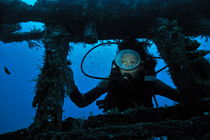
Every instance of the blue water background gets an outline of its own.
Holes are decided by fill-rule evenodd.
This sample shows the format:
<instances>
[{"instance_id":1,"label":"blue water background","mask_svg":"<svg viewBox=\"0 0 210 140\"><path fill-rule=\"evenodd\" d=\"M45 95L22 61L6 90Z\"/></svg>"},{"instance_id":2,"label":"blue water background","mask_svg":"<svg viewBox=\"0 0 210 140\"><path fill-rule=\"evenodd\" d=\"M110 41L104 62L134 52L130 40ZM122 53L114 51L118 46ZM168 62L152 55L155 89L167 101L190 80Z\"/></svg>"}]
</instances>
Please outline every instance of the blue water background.
<instances>
[{"instance_id":1,"label":"blue water background","mask_svg":"<svg viewBox=\"0 0 210 140\"><path fill-rule=\"evenodd\" d=\"M31 106L35 91L36 79L40 73L40 69L43 65L44 47L29 48L27 42L23 41L23 42L6 43L0 42L0 92L1 90L0 99L0 134L7 132L16 130L28 127L33 121L35 114L35 109ZM103 46L93 51L88 57L85 62L84 67L86 72L93 75L98 76L108 76L111 69L111 63L114 58L115 54L117 50L117 46L113 45L109 46ZM95 45L88 45L80 43L70 43L70 45L73 48L71 53L68 57L73 63L71 67L73 69L75 82L81 92L84 93L95 87L99 81L99 80L92 79L85 76L81 73L80 66L81 60L86 52ZM86 119L90 115L95 115L103 113L98 109L94 102L87 107L83 108L79 108L75 105L72 102L68 97L66 97L64 107L63 119L66 119L68 117L81 118ZM162 72L157 75L157 77L166 83L173 87L175 87L166 69ZM43 24L39 23L31 22L21 24L23 28L21 31L26 31L30 30L34 28L42 28ZM209 38L205 37L197 37L195 39L202 43L201 47L198 49L206 49L210 50L210 43ZM175 102L160 96L155 96L157 97L159 106L170 106L175 104ZM153 44L151 48L150 47L150 52L156 56L159 56L155 45ZM157 70L165 66L163 60L159 60L156 68ZM11 71L11 75L6 74L4 70L4 65ZM23 0L33 5L36 0ZM210 55L206 55L206 59L210 60ZM99 99L103 99L104 95ZM37 43L42 46L42 43Z\"/></svg>"}]
</instances>

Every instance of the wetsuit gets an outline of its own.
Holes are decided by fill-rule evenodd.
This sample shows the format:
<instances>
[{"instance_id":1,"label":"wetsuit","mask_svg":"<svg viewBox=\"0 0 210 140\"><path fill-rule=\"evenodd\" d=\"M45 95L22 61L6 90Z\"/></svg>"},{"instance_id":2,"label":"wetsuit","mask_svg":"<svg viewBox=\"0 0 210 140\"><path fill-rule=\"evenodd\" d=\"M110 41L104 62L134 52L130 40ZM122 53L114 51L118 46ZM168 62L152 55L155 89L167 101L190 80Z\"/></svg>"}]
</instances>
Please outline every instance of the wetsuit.
<instances>
[{"instance_id":1,"label":"wetsuit","mask_svg":"<svg viewBox=\"0 0 210 140\"><path fill-rule=\"evenodd\" d=\"M149 107L153 107L152 100L152 95L154 94L163 96L171 99L178 102L180 101L180 99L177 93L176 89L174 89L157 79L156 81L151 83L151 81L145 81L145 71L140 72L138 78L134 79L128 83L124 83L116 79L119 78L119 80L121 76L116 67L116 69L112 70L110 77L109 85L108 88L101 88L98 86L94 88L88 92L83 94L79 91L77 87L76 87L70 95L71 100L79 107L85 107L87 106L93 102L103 94L107 92L109 92L108 93L103 101L103 106L100 108L103 108L105 112L111 109L116 108L120 111L123 111L129 108L133 108L139 106Z\"/></svg>"}]
</instances>

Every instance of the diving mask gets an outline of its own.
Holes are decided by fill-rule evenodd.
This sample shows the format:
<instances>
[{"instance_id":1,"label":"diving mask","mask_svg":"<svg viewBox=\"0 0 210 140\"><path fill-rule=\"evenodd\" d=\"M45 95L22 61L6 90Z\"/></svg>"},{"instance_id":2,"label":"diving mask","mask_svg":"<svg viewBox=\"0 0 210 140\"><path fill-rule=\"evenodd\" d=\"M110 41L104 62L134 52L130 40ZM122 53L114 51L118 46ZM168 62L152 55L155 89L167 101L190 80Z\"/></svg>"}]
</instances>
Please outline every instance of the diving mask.
<instances>
[{"instance_id":1,"label":"diving mask","mask_svg":"<svg viewBox=\"0 0 210 140\"><path fill-rule=\"evenodd\" d=\"M116 65L121 69L124 70L128 71L136 69L139 65L140 67L141 62L142 62L139 55L136 51L129 49L124 49L126 50L122 50L116 55L115 60Z\"/></svg>"}]
</instances>

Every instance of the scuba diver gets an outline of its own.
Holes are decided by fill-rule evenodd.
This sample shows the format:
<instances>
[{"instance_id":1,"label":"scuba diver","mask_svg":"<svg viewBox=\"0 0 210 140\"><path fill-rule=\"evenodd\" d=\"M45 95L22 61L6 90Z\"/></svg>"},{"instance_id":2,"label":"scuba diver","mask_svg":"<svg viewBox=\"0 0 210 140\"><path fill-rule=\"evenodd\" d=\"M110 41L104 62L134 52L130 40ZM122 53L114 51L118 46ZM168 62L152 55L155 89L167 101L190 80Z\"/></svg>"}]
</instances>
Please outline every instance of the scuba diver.
<instances>
[{"instance_id":1,"label":"scuba diver","mask_svg":"<svg viewBox=\"0 0 210 140\"><path fill-rule=\"evenodd\" d=\"M111 72L109 78L101 81L97 86L88 92L83 94L80 92L74 82L72 70L69 68L67 77L69 78L67 85L67 91L66 93L75 104L79 107L85 107L93 102L102 95L107 92L107 94L104 99L96 102L100 110L101 108L105 112L118 111L122 112L129 108L142 107L151 108L153 107L152 98L155 95L160 95L166 97L175 101L179 102L181 101L178 93L176 89L172 88L166 84L156 78L156 74L155 70L156 62L154 58L147 52L147 43L143 42L137 42L135 38L131 40L126 40L120 43L118 47L119 51L116 55L115 59L112 64Z\"/></svg>"}]
</instances>

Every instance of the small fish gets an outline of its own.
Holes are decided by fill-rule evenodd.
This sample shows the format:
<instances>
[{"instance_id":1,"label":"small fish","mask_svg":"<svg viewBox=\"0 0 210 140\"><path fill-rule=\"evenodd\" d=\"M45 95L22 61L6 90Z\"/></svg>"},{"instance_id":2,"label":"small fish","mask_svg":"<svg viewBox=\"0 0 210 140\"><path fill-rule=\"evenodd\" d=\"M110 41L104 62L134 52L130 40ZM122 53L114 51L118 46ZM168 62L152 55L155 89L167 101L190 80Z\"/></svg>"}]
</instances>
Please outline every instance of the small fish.
<instances>
[{"instance_id":1,"label":"small fish","mask_svg":"<svg viewBox=\"0 0 210 140\"><path fill-rule=\"evenodd\" d=\"M7 67L5 66L4 65L4 70L6 74L10 75L11 73Z\"/></svg>"}]
</instances>

